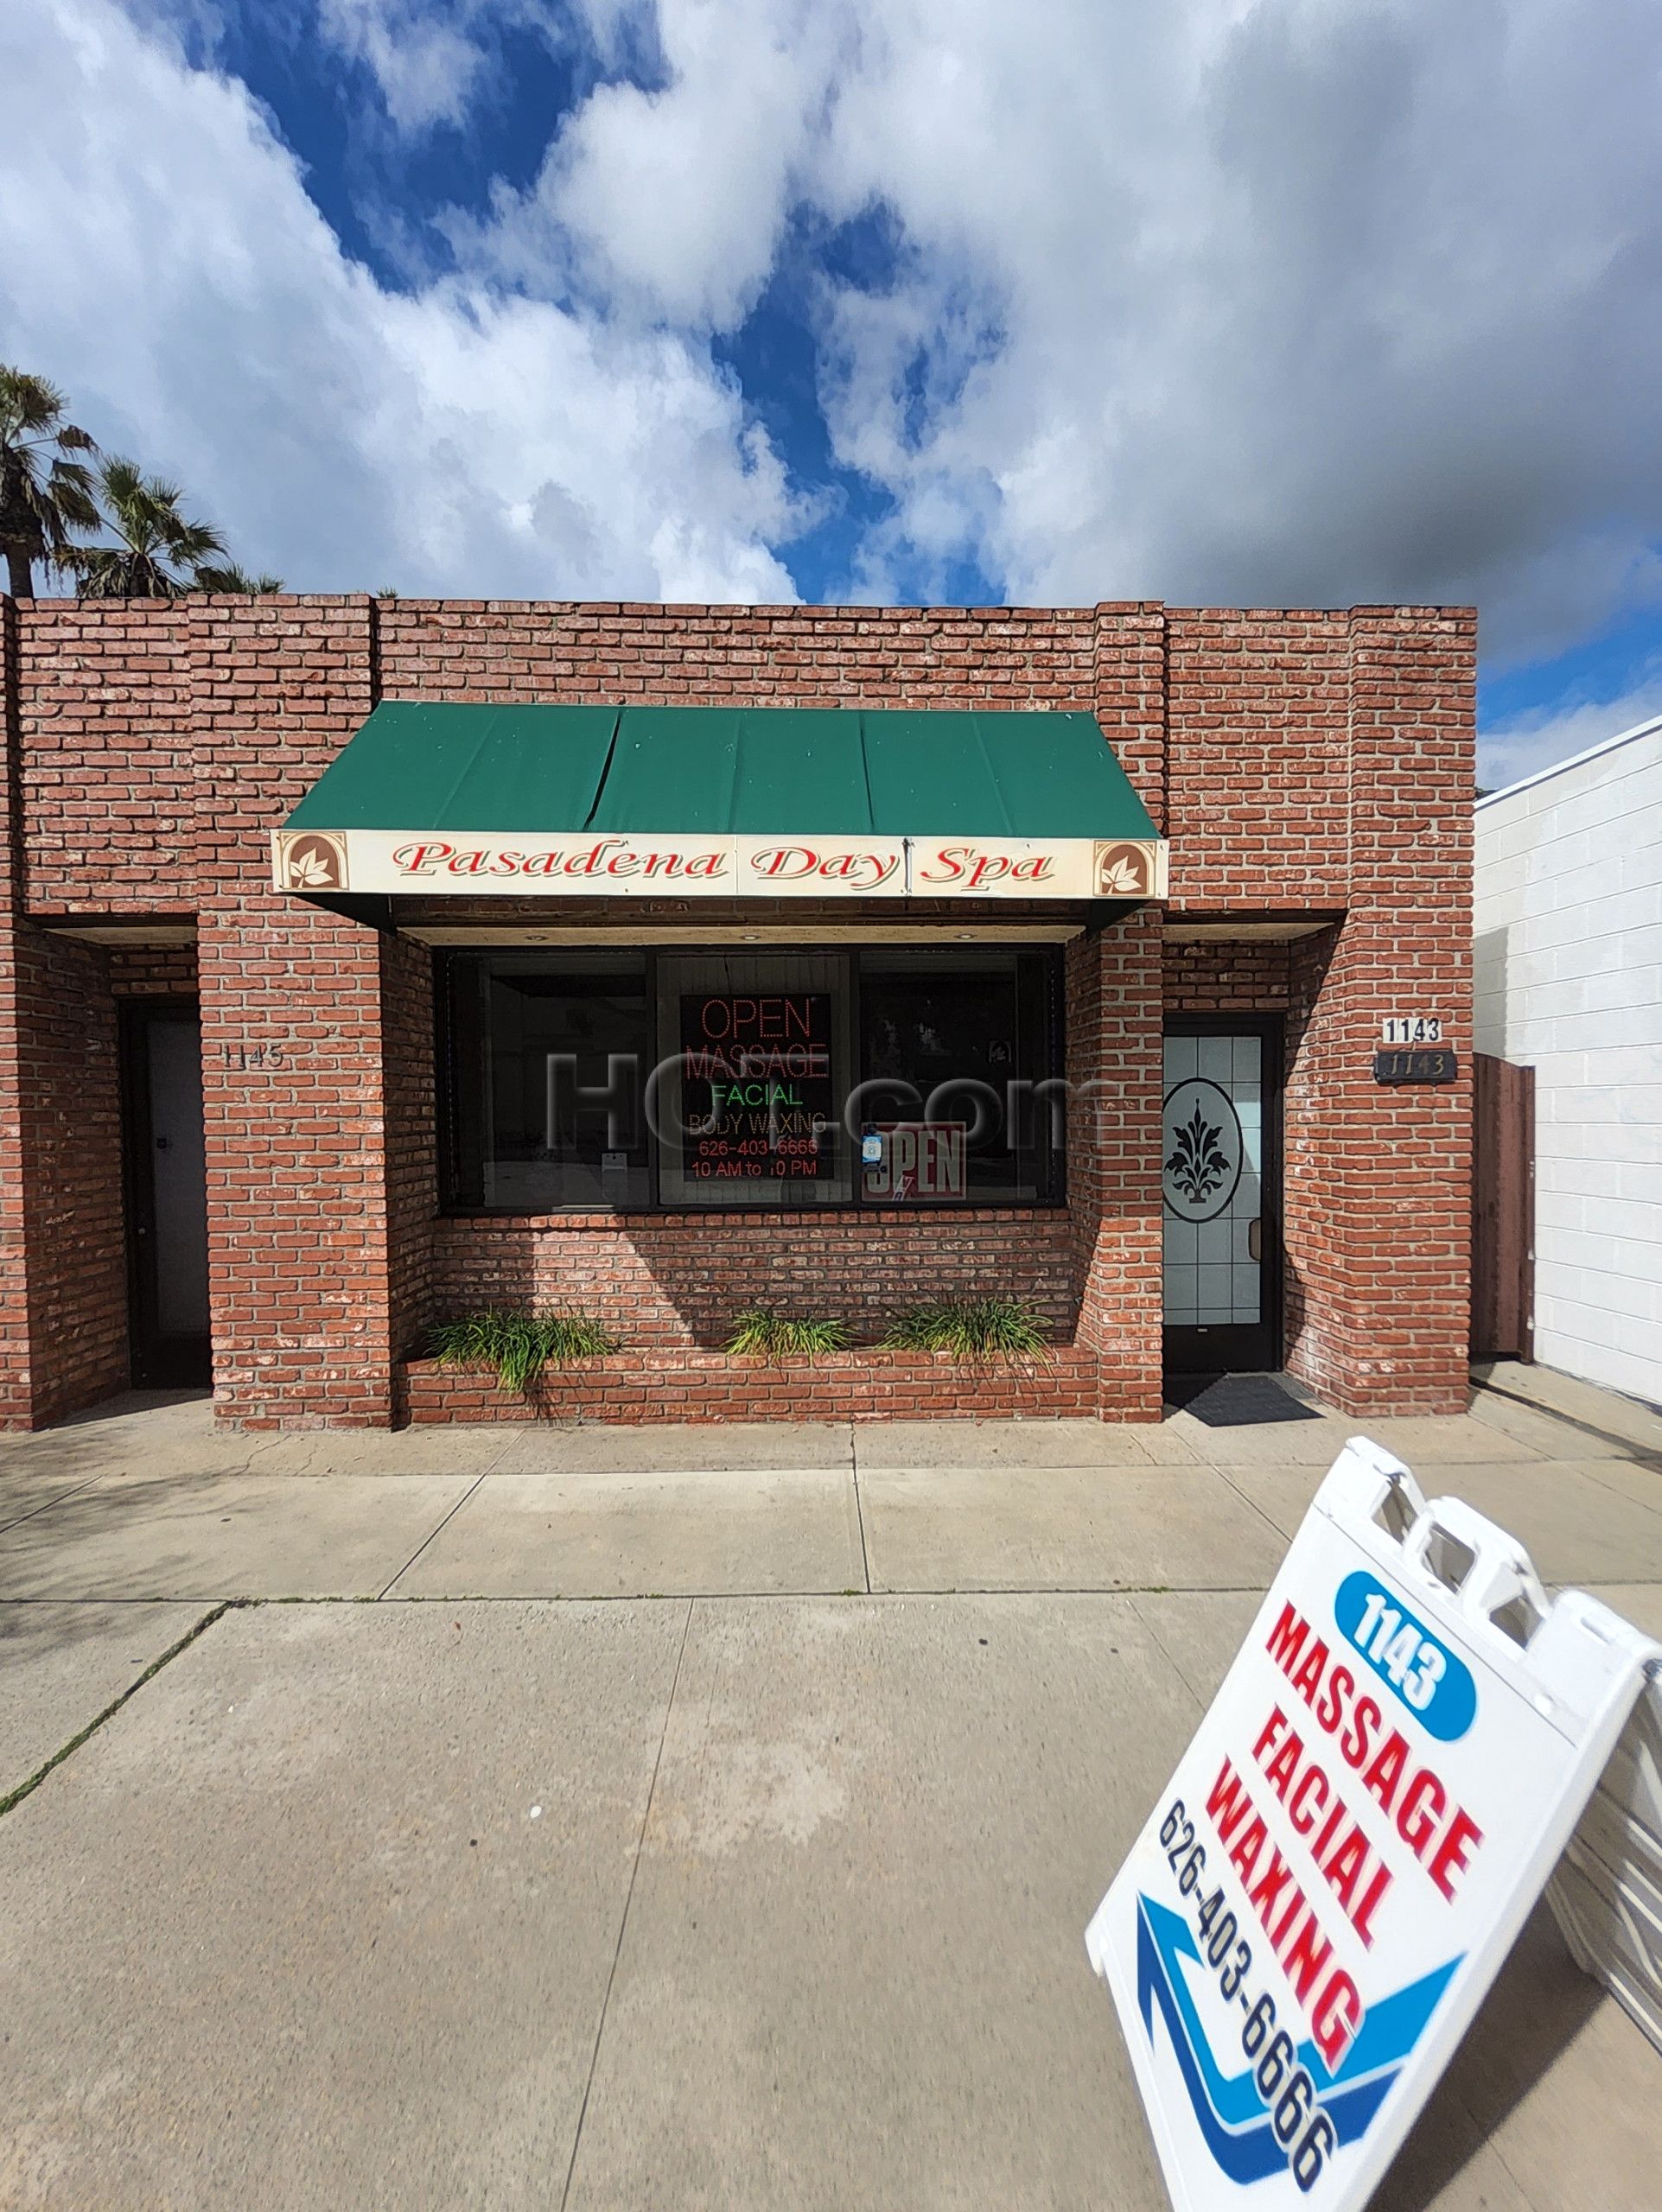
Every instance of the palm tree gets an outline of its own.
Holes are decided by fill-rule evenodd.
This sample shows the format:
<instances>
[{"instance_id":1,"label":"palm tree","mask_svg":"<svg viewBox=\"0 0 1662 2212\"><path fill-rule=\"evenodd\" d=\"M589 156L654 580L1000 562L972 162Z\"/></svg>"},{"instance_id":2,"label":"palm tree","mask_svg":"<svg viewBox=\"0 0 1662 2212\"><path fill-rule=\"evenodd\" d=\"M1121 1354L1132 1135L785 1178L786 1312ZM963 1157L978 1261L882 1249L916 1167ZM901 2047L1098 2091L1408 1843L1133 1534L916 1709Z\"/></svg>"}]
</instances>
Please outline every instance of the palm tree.
<instances>
[{"instance_id":1,"label":"palm tree","mask_svg":"<svg viewBox=\"0 0 1662 2212\"><path fill-rule=\"evenodd\" d=\"M197 573L226 552L223 538L212 526L188 518L180 511L182 490L160 479L144 476L133 461L111 458L99 471L98 487L105 524L117 543L72 549L64 558L79 579L79 595L85 598L177 598L197 588Z\"/></svg>"},{"instance_id":2,"label":"palm tree","mask_svg":"<svg viewBox=\"0 0 1662 2212\"><path fill-rule=\"evenodd\" d=\"M196 569L193 588L204 593L245 595L252 597L281 593L284 588L283 579L264 572L252 575L233 562L218 565L201 565Z\"/></svg>"},{"instance_id":3,"label":"palm tree","mask_svg":"<svg viewBox=\"0 0 1662 2212\"><path fill-rule=\"evenodd\" d=\"M32 597L35 564L67 568L75 531L94 529L99 522L92 469L86 463L67 456L98 452L89 434L64 420L65 396L45 379L0 364L0 544L4 550L10 594L18 598Z\"/></svg>"}]
</instances>

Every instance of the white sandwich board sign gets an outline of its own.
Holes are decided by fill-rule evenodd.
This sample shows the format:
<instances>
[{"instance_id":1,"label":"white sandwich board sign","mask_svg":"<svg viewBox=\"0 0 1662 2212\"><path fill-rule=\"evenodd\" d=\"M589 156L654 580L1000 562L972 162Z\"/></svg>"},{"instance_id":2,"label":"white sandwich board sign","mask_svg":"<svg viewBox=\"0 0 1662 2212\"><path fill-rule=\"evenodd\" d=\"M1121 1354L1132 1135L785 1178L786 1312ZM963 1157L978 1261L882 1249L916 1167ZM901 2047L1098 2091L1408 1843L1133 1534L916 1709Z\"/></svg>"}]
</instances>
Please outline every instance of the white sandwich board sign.
<instances>
[{"instance_id":1,"label":"white sandwich board sign","mask_svg":"<svg viewBox=\"0 0 1662 2212\"><path fill-rule=\"evenodd\" d=\"M1351 2212L1366 2204L1475 2012L1588 1805L1662 1649L1590 1598L1571 1592L1550 1603L1517 1542L1455 1498L1426 1503L1400 1463L1360 1438L1348 1444L1321 1486L1240 1654L1086 1931L1087 1952L1113 1994L1173 2202L1185 2212L1277 2212L1296 2204ZM1599 1914L1589 1910L1576 1949L1597 1967Z\"/></svg>"}]
</instances>

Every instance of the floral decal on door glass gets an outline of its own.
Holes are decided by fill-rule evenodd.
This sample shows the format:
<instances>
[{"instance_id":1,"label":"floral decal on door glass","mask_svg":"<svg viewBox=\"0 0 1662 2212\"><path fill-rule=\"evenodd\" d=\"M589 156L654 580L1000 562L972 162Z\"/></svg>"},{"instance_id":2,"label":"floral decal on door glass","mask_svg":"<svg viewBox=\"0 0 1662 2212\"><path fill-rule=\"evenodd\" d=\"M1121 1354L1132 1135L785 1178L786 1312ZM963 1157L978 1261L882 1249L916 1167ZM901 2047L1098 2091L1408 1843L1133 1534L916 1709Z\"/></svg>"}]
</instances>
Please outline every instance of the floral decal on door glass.
<instances>
[{"instance_id":1,"label":"floral decal on door glass","mask_svg":"<svg viewBox=\"0 0 1662 2212\"><path fill-rule=\"evenodd\" d=\"M1165 1161L1165 1173L1182 1194L1197 1205L1221 1185L1230 1170L1230 1158L1219 1144L1220 1125L1207 1122L1198 1104L1190 1120L1178 1127L1175 1148Z\"/></svg>"},{"instance_id":2,"label":"floral decal on door glass","mask_svg":"<svg viewBox=\"0 0 1662 2212\"><path fill-rule=\"evenodd\" d=\"M1195 1224L1214 1219L1229 1207L1239 1183L1245 1162L1241 1125L1229 1096L1220 1085L1206 1078L1191 1077L1177 1084L1166 1096L1162 1116L1162 1166L1164 1199L1168 1212L1180 1220Z\"/></svg>"}]
</instances>

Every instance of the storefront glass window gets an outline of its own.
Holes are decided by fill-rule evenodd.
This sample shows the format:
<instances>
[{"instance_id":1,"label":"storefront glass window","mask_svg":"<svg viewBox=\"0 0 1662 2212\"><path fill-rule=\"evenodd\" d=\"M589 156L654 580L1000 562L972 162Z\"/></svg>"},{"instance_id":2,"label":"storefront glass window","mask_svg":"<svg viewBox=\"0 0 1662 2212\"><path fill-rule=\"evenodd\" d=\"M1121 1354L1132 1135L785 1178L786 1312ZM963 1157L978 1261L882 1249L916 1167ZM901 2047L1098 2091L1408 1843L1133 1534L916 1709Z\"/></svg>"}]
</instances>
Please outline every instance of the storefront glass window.
<instances>
[{"instance_id":1,"label":"storefront glass window","mask_svg":"<svg viewBox=\"0 0 1662 2212\"><path fill-rule=\"evenodd\" d=\"M804 1207L851 1200L850 1142L841 1116L850 1082L848 960L839 953L738 957L712 954L660 957L657 964L661 1096L659 1115L660 1201L665 1206L778 1205Z\"/></svg>"},{"instance_id":2,"label":"storefront glass window","mask_svg":"<svg viewBox=\"0 0 1662 2212\"><path fill-rule=\"evenodd\" d=\"M525 1212L590 1206L614 1210L1060 1203L1061 1196L1060 1073L1054 954L935 950L451 954L447 959L448 1203L457 1209Z\"/></svg>"},{"instance_id":3,"label":"storefront glass window","mask_svg":"<svg viewBox=\"0 0 1662 2212\"><path fill-rule=\"evenodd\" d=\"M863 1198L882 1204L1036 1202L1049 1198L1060 1164L1060 1096L1052 1060L1051 960L1044 955L996 952L965 956L921 950L868 954L861 961L862 1128L881 1138L880 1155L863 1166Z\"/></svg>"},{"instance_id":4,"label":"storefront glass window","mask_svg":"<svg viewBox=\"0 0 1662 2212\"><path fill-rule=\"evenodd\" d=\"M455 1165L457 1203L496 1211L540 1212L571 1207L638 1208L650 1204L651 1183L642 1086L653 1046L646 961L640 954L598 954L552 964L546 955L455 957L449 964Z\"/></svg>"}]
</instances>

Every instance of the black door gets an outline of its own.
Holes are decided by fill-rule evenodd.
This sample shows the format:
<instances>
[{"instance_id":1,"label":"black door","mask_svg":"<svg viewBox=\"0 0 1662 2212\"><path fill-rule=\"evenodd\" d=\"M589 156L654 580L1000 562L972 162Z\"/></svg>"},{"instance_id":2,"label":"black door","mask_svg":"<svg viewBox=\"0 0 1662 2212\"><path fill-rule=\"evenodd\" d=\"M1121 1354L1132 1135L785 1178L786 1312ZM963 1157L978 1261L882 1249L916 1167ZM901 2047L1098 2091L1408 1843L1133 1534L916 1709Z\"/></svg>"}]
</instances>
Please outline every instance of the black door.
<instances>
[{"instance_id":1,"label":"black door","mask_svg":"<svg viewBox=\"0 0 1662 2212\"><path fill-rule=\"evenodd\" d=\"M1280 1365L1279 1107L1281 1057L1278 1022L1237 1019L1171 1022L1165 1036L1162 1154L1164 1205L1164 1351L1167 1370L1178 1374L1272 1370Z\"/></svg>"},{"instance_id":2,"label":"black door","mask_svg":"<svg viewBox=\"0 0 1662 2212\"><path fill-rule=\"evenodd\" d=\"M122 1054L125 1135L132 1380L140 1387L185 1387L211 1380L207 1268L207 1205L199 1014L194 1001L127 1001L122 1007Z\"/></svg>"}]
</instances>

